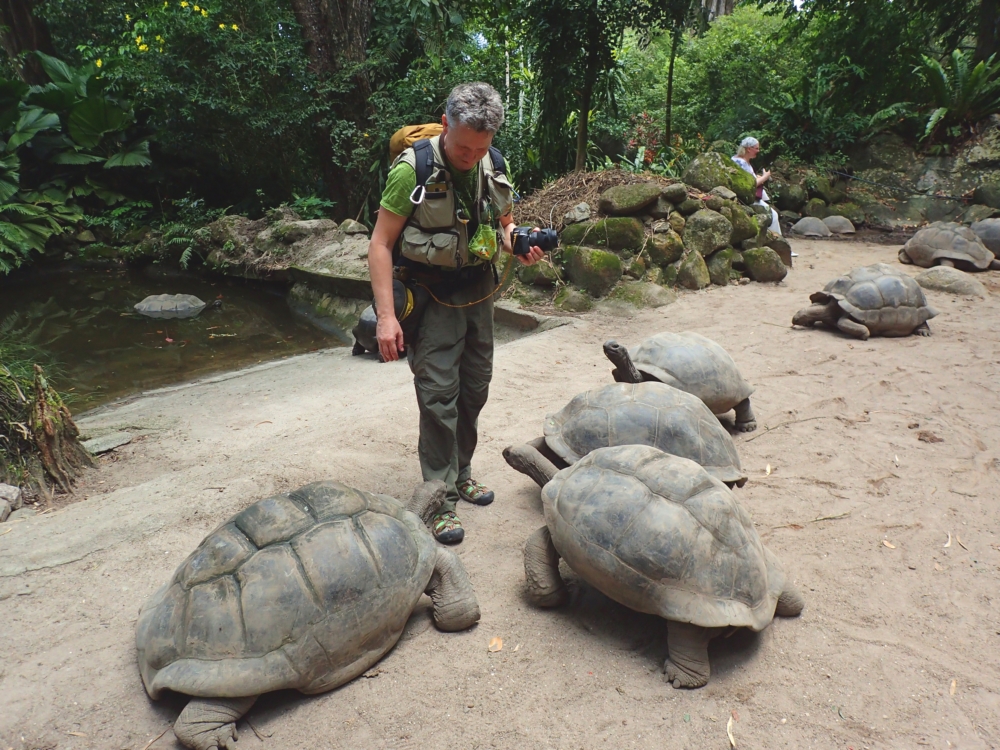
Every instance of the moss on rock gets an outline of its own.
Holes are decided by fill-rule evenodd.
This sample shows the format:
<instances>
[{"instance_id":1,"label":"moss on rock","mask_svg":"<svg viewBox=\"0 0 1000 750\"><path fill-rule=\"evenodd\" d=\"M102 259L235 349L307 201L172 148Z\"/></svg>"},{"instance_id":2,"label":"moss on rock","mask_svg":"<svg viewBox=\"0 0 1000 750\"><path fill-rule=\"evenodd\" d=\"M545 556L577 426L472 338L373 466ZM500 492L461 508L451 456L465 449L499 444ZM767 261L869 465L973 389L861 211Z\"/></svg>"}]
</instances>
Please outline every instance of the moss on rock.
<instances>
[{"instance_id":1,"label":"moss on rock","mask_svg":"<svg viewBox=\"0 0 1000 750\"><path fill-rule=\"evenodd\" d=\"M609 298L627 302L639 308L658 308L676 301L677 297L676 293L657 284L648 282L628 281L620 284L615 288Z\"/></svg>"},{"instance_id":2,"label":"moss on rock","mask_svg":"<svg viewBox=\"0 0 1000 750\"><path fill-rule=\"evenodd\" d=\"M673 183L661 189L661 195L667 200L676 205L681 203L688 198L688 188L686 184L682 183Z\"/></svg>"},{"instance_id":3,"label":"moss on rock","mask_svg":"<svg viewBox=\"0 0 1000 750\"><path fill-rule=\"evenodd\" d=\"M644 231L642 223L633 217L615 217L593 222L583 222L568 226L562 231L561 240L566 245L585 245L609 249L614 251L629 250L636 252L642 248L644 239Z\"/></svg>"},{"instance_id":4,"label":"moss on rock","mask_svg":"<svg viewBox=\"0 0 1000 750\"><path fill-rule=\"evenodd\" d=\"M753 176L736 166L730 158L721 153L709 151L696 157L689 165L683 176L684 182L704 192L708 192L718 186L723 186L733 191L742 203L751 204L755 199L756 182Z\"/></svg>"},{"instance_id":5,"label":"moss on rock","mask_svg":"<svg viewBox=\"0 0 1000 750\"><path fill-rule=\"evenodd\" d=\"M629 185L622 185L611 187L601 194L598 205L600 212L613 216L628 216L636 214L657 201L661 192L659 186L652 183L636 183Z\"/></svg>"},{"instance_id":6,"label":"moss on rock","mask_svg":"<svg viewBox=\"0 0 1000 750\"><path fill-rule=\"evenodd\" d=\"M563 258L567 275L570 281L595 297L599 297L608 293L621 278L623 273L621 260L613 253L603 250L577 246L571 246L564 249Z\"/></svg>"},{"instance_id":7,"label":"moss on rock","mask_svg":"<svg viewBox=\"0 0 1000 750\"><path fill-rule=\"evenodd\" d=\"M774 250L768 247L747 250L743 255L743 261L746 267L748 275L754 280L760 282L774 282L781 281L786 275L788 269Z\"/></svg>"},{"instance_id":8,"label":"moss on rock","mask_svg":"<svg viewBox=\"0 0 1000 750\"><path fill-rule=\"evenodd\" d=\"M581 291L569 286L562 288L556 296L553 305L559 309L571 312L585 312L593 308L593 302L588 295Z\"/></svg>"},{"instance_id":9,"label":"moss on rock","mask_svg":"<svg viewBox=\"0 0 1000 750\"><path fill-rule=\"evenodd\" d=\"M803 214L808 217L812 217L820 219L824 218L828 215L826 203L820 198L811 198L806 204L803 210Z\"/></svg>"},{"instance_id":10,"label":"moss on rock","mask_svg":"<svg viewBox=\"0 0 1000 750\"><path fill-rule=\"evenodd\" d=\"M654 234L647 239L646 251L652 263L661 267L677 261L682 256L685 246L680 236L672 230Z\"/></svg>"},{"instance_id":11,"label":"moss on rock","mask_svg":"<svg viewBox=\"0 0 1000 750\"><path fill-rule=\"evenodd\" d=\"M684 259L679 262L676 279L678 284L692 290L706 288L711 282L711 278L703 256L696 250L691 250Z\"/></svg>"},{"instance_id":12,"label":"moss on rock","mask_svg":"<svg viewBox=\"0 0 1000 750\"><path fill-rule=\"evenodd\" d=\"M728 244L736 246L746 239L756 237L759 232L758 220L755 216L749 215L746 209L740 204L727 200L720 213L732 223L732 230Z\"/></svg>"},{"instance_id":13,"label":"moss on rock","mask_svg":"<svg viewBox=\"0 0 1000 750\"><path fill-rule=\"evenodd\" d=\"M724 286L728 285L731 275L733 258L738 254L732 247L726 247L714 253L707 259L706 264L711 282L716 285Z\"/></svg>"},{"instance_id":14,"label":"moss on rock","mask_svg":"<svg viewBox=\"0 0 1000 750\"><path fill-rule=\"evenodd\" d=\"M687 249L699 252L702 257L707 257L717 250L730 244L730 238L733 232L733 225L726 217L719 213L703 208L688 218L685 226L683 243Z\"/></svg>"}]
</instances>

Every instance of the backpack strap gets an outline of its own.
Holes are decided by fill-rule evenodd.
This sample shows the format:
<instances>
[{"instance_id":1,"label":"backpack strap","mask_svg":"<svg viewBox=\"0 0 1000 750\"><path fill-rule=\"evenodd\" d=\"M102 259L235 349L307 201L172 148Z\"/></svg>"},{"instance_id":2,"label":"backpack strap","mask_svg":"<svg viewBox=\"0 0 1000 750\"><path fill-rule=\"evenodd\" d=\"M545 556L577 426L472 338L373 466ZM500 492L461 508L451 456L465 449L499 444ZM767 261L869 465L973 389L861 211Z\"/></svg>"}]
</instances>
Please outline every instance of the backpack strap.
<instances>
[{"instance_id":1,"label":"backpack strap","mask_svg":"<svg viewBox=\"0 0 1000 750\"><path fill-rule=\"evenodd\" d=\"M491 145L489 148L489 153L492 164L493 170L496 173L502 174L506 176L506 170L505 161L499 149Z\"/></svg>"},{"instance_id":2,"label":"backpack strap","mask_svg":"<svg viewBox=\"0 0 1000 750\"><path fill-rule=\"evenodd\" d=\"M415 155L416 186L425 185L434 169L434 152L429 139L422 139L415 142L412 147Z\"/></svg>"}]
</instances>

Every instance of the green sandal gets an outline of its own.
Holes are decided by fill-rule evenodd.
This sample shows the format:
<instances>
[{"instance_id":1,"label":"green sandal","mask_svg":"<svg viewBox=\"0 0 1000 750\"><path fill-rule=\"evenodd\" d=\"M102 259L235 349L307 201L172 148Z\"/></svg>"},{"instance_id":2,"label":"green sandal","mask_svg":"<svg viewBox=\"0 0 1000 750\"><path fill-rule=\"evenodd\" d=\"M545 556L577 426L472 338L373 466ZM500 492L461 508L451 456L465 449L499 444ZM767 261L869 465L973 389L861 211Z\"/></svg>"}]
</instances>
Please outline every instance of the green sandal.
<instances>
[{"instance_id":1,"label":"green sandal","mask_svg":"<svg viewBox=\"0 0 1000 750\"><path fill-rule=\"evenodd\" d=\"M464 538L464 530L460 521L454 511L446 511L438 513L432 517L431 524L432 532L435 538L440 542L444 544L459 544Z\"/></svg>"},{"instance_id":2,"label":"green sandal","mask_svg":"<svg viewBox=\"0 0 1000 750\"><path fill-rule=\"evenodd\" d=\"M466 501L477 505L484 506L491 504L495 498L494 492L471 478L458 483L456 488L460 498Z\"/></svg>"}]
</instances>

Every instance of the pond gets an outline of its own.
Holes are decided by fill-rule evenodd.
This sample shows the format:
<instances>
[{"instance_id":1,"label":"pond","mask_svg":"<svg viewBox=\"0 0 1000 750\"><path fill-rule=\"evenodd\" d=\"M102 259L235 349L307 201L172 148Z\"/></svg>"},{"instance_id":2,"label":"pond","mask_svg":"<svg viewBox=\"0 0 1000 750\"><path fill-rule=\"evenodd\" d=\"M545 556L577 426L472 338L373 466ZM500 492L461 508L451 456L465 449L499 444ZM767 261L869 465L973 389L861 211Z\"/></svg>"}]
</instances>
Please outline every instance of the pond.
<instances>
[{"instance_id":1,"label":"pond","mask_svg":"<svg viewBox=\"0 0 1000 750\"><path fill-rule=\"evenodd\" d=\"M0 285L0 325L10 326L10 334L46 350L54 362L52 381L58 390L69 395L71 411L78 413L136 392L309 351L344 344L337 336L320 330L289 310L284 286L227 278L213 280L193 275L159 271L155 265L142 270L67 268L8 279ZM181 320L157 320L134 313L133 306L148 294L192 294L207 302L220 301L222 305L206 308L198 317Z\"/></svg>"}]
</instances>

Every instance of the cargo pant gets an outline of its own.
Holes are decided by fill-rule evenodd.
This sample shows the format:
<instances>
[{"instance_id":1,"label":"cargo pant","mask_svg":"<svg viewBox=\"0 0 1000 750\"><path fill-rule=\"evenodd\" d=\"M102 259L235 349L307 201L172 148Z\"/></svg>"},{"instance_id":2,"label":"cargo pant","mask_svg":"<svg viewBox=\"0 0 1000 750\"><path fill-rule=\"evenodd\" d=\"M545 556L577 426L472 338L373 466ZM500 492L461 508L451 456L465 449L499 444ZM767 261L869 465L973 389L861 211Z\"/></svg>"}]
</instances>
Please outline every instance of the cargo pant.
<instances>
[{"instance_id":1,"label":"cargo pant","mask_svg":"<svg viewBox=\"0 0 1000 750\"><path fill-rule=\"evenodd\" d=\"M492 274L487 271L479 281L446 297L437 297L450 305L461 305L487 297L484 301L468 307L450 308L431 300L423 314L415 344L407 343L408 360L413 374L419 410L419 431L418 454L424 481L442 480L449 490L442 511L454 510L458 495L456 484L471 478L471 460L477 444L478 417L487 400L492 375L494 340L492 296L488 296L495 286Z\"/></svg>"}]
</instances>

